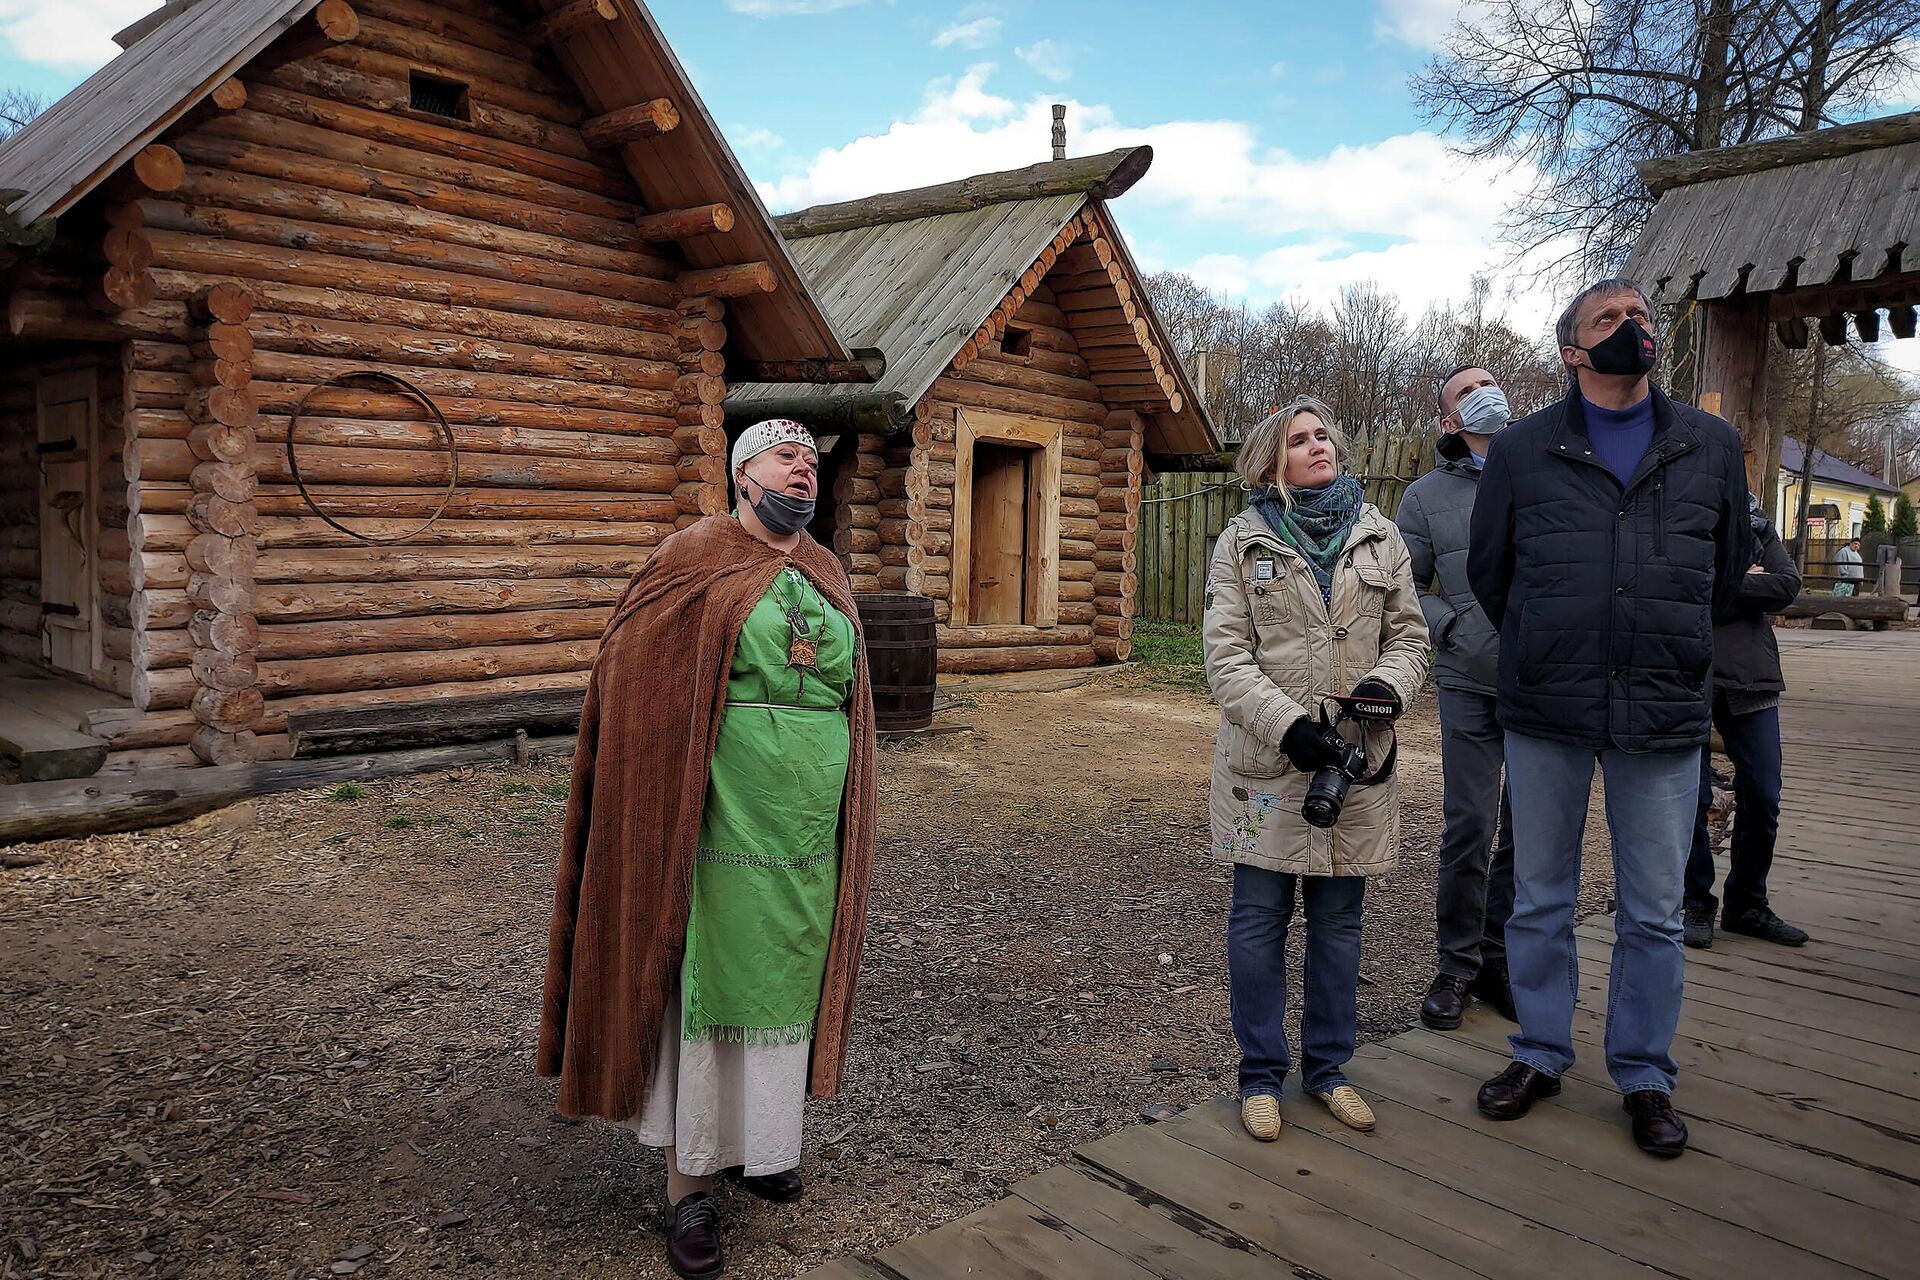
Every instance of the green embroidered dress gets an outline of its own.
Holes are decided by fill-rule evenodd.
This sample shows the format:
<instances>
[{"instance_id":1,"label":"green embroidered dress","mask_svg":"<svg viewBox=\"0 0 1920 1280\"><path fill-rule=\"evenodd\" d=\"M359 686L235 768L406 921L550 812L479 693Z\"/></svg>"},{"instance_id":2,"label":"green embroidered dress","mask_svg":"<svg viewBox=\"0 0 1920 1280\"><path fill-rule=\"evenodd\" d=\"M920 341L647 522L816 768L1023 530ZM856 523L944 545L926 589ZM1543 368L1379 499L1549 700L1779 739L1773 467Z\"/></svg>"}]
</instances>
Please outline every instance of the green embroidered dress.
<instances>
[{"instance_id":1,"label":"green embroidered dress","mask_svg":"<svg viewBox=\"0 0 1920 1280\"><path fill-rule=\"evenodd\" d=\"M838 892L840 823L849 753L849 722L844 709L855 675L854 627L794 569L782 569L741 630L730 674L727 704L716 741L694 873L682 982L683 1038L792 1045L812 1039ZM815 646L813 670L794 664L795 613Z\"/></svg>"}]
</instances>

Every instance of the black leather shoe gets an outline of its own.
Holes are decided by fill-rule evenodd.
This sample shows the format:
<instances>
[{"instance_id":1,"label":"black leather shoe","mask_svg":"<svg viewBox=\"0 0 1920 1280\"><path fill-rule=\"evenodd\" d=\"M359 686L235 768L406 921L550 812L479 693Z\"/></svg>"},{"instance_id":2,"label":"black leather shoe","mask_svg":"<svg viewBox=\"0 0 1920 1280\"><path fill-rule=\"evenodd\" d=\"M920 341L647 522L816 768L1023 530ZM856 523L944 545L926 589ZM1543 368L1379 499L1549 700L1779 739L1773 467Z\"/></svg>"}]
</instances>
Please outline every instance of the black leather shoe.
<instances>
[{"instance_id":1,"label":"black leather shoe","mask_svg":"<svg viewBox=\"0 0 1920 1280\"><path fill-rule=\"evenodd\" d=\"M1469 989L1470 994L1482 1001L1508 1021L1518 1022L1517 1013L1512 994L1508 967L1504 960L1484 962Z\"/></svg>"},{"instance_id":2,"label":"black leather shoe","mask_svg":"<svg viewBox=\"0 0 1920 1280\"><path fill-rule=\"evenodd\" d=\"M1774 944L1792 947L1803 946L1809 939L1809 934L1783 920L1768 907L1762 906L1745 910L1736 914L1723 914L1720 927L1726 932L1755 937Z\"/></svg>"},{"instance_id":3,"label":"black leather shoe","mask_svg":"<svg viewBox=\"0 0 1920 1280\"><path fill-rule=\"evenodd\" d=\"M1624 1095L1623 1108L1631 1117L1634 1140L1641 1150L1660 1158L1674 1158L1684 1153L1688 1138L1687 1128L1674 1111L1669 1097L1665 1092L1655 1089L1642 1089Z\"/></svg>"},{"instance_id":4,"label":"black leather shoe","mask_svg":"<svg viewBox=\"0 0 1920 1280\"><path fill-rule=\"evenodd\" d=\"M1477 1098L1478 1107L1483 1115L1496 1120L1512 1120L1525 1116L1536 1099L1557 1096L1561 1090L1561 1080L1515 1060L1500 1073L1482 1085Z\"/></svg>"},{"instance_id":5,"label":"black leather shoe","mask_svg":"<svg viewBox=\"0 0 1920 1280\"><path fill-rule=\"evenodd\" d=\"M1431 984L1420 1008L1420 1020L1428 1028L1441 1031L1457 1029L1461 1024L1465 1009L1470 1000L1468 979L1442 973L1437 975Z\"/></svg>"},{"instance_id":6,"label":"black leather shoe","mask_svg":"<svg viewBox=\"0 0 1920 1280\"><path fill-rule=\"evenodd\" d=\"M716 1209L708 1192L693 1192L668 1207L665 1215L664 1230L667 1257L672 1270L683 1280L709 1280L722 1274L725 1266L719 1233Z\"/></svg>"},{"instance_id":7,"label":"black leather shoe","mask_svg":"<svg viewBox=\"0 0 1920 1280\"><path fill-rule=\"evenodd\" d=\"M737 1166L724 1171L725 1175L738 1183L751 1194L766 1201L784 1204L796 1202L803 1197L805 1189L803 1179L796 1168L766 1175L745 1175L742 1167Z\"/></svg>"}]
</instances>

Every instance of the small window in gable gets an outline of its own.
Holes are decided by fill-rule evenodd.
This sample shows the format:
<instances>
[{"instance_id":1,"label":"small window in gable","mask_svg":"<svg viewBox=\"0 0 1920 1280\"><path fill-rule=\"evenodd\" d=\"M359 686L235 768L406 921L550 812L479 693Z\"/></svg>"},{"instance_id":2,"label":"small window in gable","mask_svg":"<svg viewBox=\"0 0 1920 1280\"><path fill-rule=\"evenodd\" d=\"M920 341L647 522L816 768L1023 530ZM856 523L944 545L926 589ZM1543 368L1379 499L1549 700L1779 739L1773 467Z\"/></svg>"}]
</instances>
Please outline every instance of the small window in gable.
<instances>
[{"instance_id":1,"label":"small window in gable","mask_svg":"<svg viewBox=\"0 0 1920 1280\"><path fill-rule=\"evenodd\" d=\"M471 121L471 110L468 84L418 71L411 71L409 75L410 105L413 111L465 121Z\"/></svg>"},{"instance_id":2,"label":"small window in gable","mask_svg":"<svg viewBox=\"0 0 1920 1280\"><path fill-rule=\"evenodd\" d=\"M1006 327L1001 342L1002 355L1010 359L1026 362L1031 356L1033 335L1032 330L1011 324Z\"/></svg>"}]
</instances>

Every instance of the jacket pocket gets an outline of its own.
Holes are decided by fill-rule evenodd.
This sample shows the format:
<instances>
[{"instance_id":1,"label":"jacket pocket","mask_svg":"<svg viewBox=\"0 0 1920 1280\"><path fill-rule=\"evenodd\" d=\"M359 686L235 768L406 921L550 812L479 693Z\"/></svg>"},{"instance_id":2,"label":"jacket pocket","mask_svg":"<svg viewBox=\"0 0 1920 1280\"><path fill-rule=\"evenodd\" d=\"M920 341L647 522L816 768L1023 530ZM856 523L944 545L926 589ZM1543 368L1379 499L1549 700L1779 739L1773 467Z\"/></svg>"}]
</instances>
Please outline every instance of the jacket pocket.
<instances>
[{"instance_id":1,"label":"jacket pocket","mask_svg":"<svg viewBox=\"0 0 1920 1280\"><path fill-rule=\"evenodd\" d=\"M1667 557L1667 508L1664 481L1656 480L1653 486L1654 546L1655 556L1663 559Z\"/></svg>"},{"instance_id":2,"label":"jacket pocket","mask_svg":"<svg viewBox=\"0 0 1920 1280\"><path fill-rule=\"evenodd\" d=\"M1249 598L1252 621L1258 631L1291 622L1293 615L1292 594L1287 581L1283 578L1256 584L1252 589Z\"/></svg>"},{"instance_id":3,"label":"jacket pocket","mask_svg":"<svg viewBox=\"0 0 1920 1280\"><path fill-rule=\"evenodd\" d=\"M1363 617L1378 617L1384 612L1384 597L1395 581L1392 572L1383 566L1375 564L1361 564L1355 566L1355 573L1361 586L1356 603L1356 612Z\"/></svg>"},{"instance_id":4,"label":"jacket pocket","mask_svg":"<svg viewBox=\"0 0 1920 1280\"><path fill-rule=\"evenodd\" d=\"M1256 779L1276 778L1291 768L1282 749L1268 744L1252 733L1223 717L1220 730L1219 749L1230 771L1241 777Z\"/></svg>"}]
</instances>

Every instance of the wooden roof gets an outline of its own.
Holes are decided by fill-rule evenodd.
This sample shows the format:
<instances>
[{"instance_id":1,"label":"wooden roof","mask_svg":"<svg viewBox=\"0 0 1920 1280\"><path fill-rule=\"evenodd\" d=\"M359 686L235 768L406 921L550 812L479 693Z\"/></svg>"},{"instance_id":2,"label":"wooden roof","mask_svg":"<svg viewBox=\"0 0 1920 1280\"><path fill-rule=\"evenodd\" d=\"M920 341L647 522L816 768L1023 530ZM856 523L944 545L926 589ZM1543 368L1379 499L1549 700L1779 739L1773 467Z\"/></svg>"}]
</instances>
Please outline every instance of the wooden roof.
<instances>
[{"instance_id":1,"label":"wooden roof","mask_svg":"<svg viewBox=\"0 0 1920 1280\"><path fill-rule=\"evenodd\" d=\"M1626 264L1624 275L1642 281L1655 295L1670 299L1694 296L1703 300L1837 283L1859 284L1920 269L1920 112L1782 138L1643 162L1636 170L1659 199Z\"/></svg>"},{"instance_id":2,"label":"wooden roof","mask_svg":"<svg viewBox=\"0 0 1920 1280\"><path fill-rule=\"evenodd\" d=\"M1143 173L1152 156L1148 148L1136 148L1100 156L1053 163L805 210L777 218L819 301L853 349L877 349L887 361L880 379L870 384L735 384L727 400L730 414L751 414L758 405L778 405L783 412L803 412L855 400L878 400L902 408L918 402L1062 230L1104 193L1119 194ZM1218 449L1218 439L1146 296L1138 272L1105 216L1109 235L1133 279L1135 303L1143 310L1181 389L1183 404L1179 412L1146 414L1151 452L1202 453Z\"/></svg>"},{"instance_id":3,"label":"wooden roof","mask_svg":"<svg viewBox=\"0 0 1920 1280\"><path fill-rule=\"evenodd\" d=\"M312 10L319 0L209 0L173 13L0 146L0 194L14 193L6 208L7 219L21 228L63 213L227 78Z\"/></svg>"},{"instance_id":4,"label":"wooden roof","mask_svg":"<svg viewBox=\"0 0 1920 1280\"><path fill-rule=\"evenodd\" d=\"M647 9L639 0L612 0L618 16L555 43L555 53L593 111L603 113L665 96L677 106L682 124L659 136L623 144L621 151L652 212L716 202L727 203L737 215L731 231L678 242L693 268L762 261L774 268L777 288L728 301L728 326L738 353L752 360L848 359L847 349L813 298L762 202ZM203 0L128 28L129 47L0 147L0 197L13 193L0 217L0 241L33 239L33 224L64 213L315 7L319 0ZM548 10L563 7L565 0L542 0Z\"/></svg>"}]
</instances>

